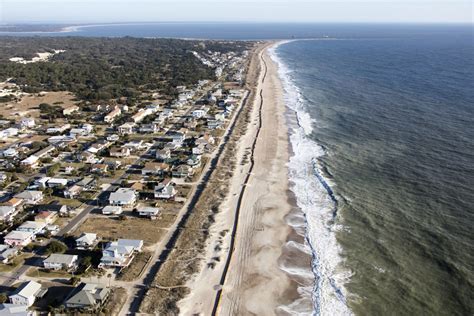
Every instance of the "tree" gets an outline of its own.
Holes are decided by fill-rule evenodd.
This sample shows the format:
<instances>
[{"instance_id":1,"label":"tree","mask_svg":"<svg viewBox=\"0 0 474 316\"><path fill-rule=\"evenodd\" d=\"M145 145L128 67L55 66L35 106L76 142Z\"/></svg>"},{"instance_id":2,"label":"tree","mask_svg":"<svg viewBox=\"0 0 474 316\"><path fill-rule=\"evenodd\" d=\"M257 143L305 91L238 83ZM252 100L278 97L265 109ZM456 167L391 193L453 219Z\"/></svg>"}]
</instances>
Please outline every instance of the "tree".
<instances>
[{"instance_id":1,"label":"tree","mask_svg":"<svg viewBox=\"0 0 474 316\"><path fill-rule=\"evenodd\" d=\"M48 254L55 253L64 253L68 248L64 243L57 240L52 240L48 245L46 249Z\"/></svg>"},{"instance_id":2,"label":"tree","mask_svg":"<svg viewBox=\"0 0 474 316\"><path fill-rule=\"evenodd\" d=\"M0 304L2 304L8 301L8 297L6 293L2 292L1 294L0 292Z\"/></svg>"}]
</instances>

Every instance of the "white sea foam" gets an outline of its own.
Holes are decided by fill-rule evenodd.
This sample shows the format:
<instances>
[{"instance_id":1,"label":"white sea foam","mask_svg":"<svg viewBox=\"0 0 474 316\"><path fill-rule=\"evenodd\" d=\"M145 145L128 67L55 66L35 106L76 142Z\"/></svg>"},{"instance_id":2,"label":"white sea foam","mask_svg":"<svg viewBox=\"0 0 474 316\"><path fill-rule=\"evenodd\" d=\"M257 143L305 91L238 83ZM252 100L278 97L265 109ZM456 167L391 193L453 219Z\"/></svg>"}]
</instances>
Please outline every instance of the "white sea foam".
<instances>
[{"instance_id":1,"label":"white sea foam","mask_svg":"<svg viewBox=\"0 0 474 316\"><path fill-rule=\"evenodd\" d=\"M270 49L271 58L278 64L279 74L285 91L285 105L297 114L298 126L290 130L290 141L294 153L289 162L289 176L298 206L305 215L306 232L305 236L306 240L305 245L312 255L312 267L314 282L314 288L299 288L301 294L309 290L311 294L314 308L313 315L348 315L352 314L346 303L346 291L344 287L344 282L350 276L350 272L341 270L340 247L336 240L335 233L340 228L335 225L333 220L335 205L330 186L320 173L316 162L317 158L325 154L323 148L307 136L313 131L312 127L315 122L305 110L303 96L293 82L290 69L283 63L276 52L278 46L288 42L281 42ZM298 301L280 308L284 311L294 315L308 315L307 311L300 310Z\"/></svg>"}]
</instances>

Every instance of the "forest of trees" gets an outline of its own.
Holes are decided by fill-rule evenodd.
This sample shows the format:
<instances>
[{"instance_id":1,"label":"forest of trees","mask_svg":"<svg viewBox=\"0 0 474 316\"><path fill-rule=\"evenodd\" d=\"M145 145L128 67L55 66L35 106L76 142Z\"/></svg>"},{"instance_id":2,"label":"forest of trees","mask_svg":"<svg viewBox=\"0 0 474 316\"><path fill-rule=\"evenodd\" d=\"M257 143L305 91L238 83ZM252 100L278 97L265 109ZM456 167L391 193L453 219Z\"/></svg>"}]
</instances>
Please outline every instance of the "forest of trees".
<instances>
[{"instance_id":1,"label":"forest of trees","mask_svg":"<svg viewBox=\"0 0 474 316\"><path fill-rule=\"evenodd\" d=\"M136 96L140 91L161 89L166 93L172 92L175 86L193 84L202 79L214 79L214 71L203 64L192 55L191 51L205 52L209 50L224 52L231 51L240 52L250 47L251 43L243 42L193 41L170 39L118 38L54 37L0 37L0 81L10 78L26 92L32 93L42 91L71 91L81 100L105 100L124 96L129 97ZM54 50L66 50L66 52L55 55L47 62L23 64L8 61L12 57L22 57L29 60L39 52L50 52Z\"/></svg>"}]
</instances>

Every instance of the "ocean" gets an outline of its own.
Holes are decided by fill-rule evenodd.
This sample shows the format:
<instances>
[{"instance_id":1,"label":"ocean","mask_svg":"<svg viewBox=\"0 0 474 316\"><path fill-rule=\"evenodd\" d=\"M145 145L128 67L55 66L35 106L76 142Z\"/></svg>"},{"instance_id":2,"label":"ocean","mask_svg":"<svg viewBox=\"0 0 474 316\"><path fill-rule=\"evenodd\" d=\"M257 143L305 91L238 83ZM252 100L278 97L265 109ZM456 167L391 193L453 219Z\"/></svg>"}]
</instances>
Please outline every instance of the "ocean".
<instances>
[{"instance_id":1,"label":"ocean","mask_svg":"<svg viewBox=\"0 0 474 316\"><path fill-rule=\"evenodd\" d=\"M298 206L304 213L307 251L312 253L314 285L309 291L314 304L313 315L474 315L474 237L474 42L472 25L307 24L183 23L152 23L81 27L71 32L8 34L26 36L113 36L158 37L246 40L283 39L292 40L275 47L272 55L279 64L289 113L296 113L297 123L290 126L290 139L293 153L289 163L289 175Z\"/></svg>"},{"instance_id":2,"label":"ocean","mask_svg":"<svg viewBox=\"0 0 474 316\"><path fill-rule=\"evenodd\" d=\"M297 112L298 124L292 127L290 138L294 153L290 161L290 179L299 207L305 212L308 245L313 252L313 270L316 282L312 292L316 315L350 314L365 315L472 315L474 311L473 289L474 237L474 48L471 28L442 36L426 27L416 34L373 38L324 39L292 41L278 46L272 54L279 64L289 110Z\"/></svg>"}]
</instances>

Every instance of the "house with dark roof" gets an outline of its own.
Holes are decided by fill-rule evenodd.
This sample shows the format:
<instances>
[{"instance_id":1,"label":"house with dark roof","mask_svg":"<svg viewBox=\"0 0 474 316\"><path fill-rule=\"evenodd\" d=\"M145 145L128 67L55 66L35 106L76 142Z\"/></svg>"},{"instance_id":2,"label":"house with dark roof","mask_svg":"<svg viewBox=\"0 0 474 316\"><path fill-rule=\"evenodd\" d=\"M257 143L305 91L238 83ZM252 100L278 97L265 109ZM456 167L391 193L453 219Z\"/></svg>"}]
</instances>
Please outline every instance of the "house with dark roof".
<instances>
[{"instance_id":1,"label":"house with dark roof","mask_svg":"<svg viewBox=\"0 0 474 316\"><path fill-rule=\"evenodd\" d=\"M77 309L91 311L96 311L106 302L108 298L110 293L110 289L104 285L91 283L82 283L74 289L71 293L66 300L64 304L67 309Z\"/></svg>"}]
</instances>

